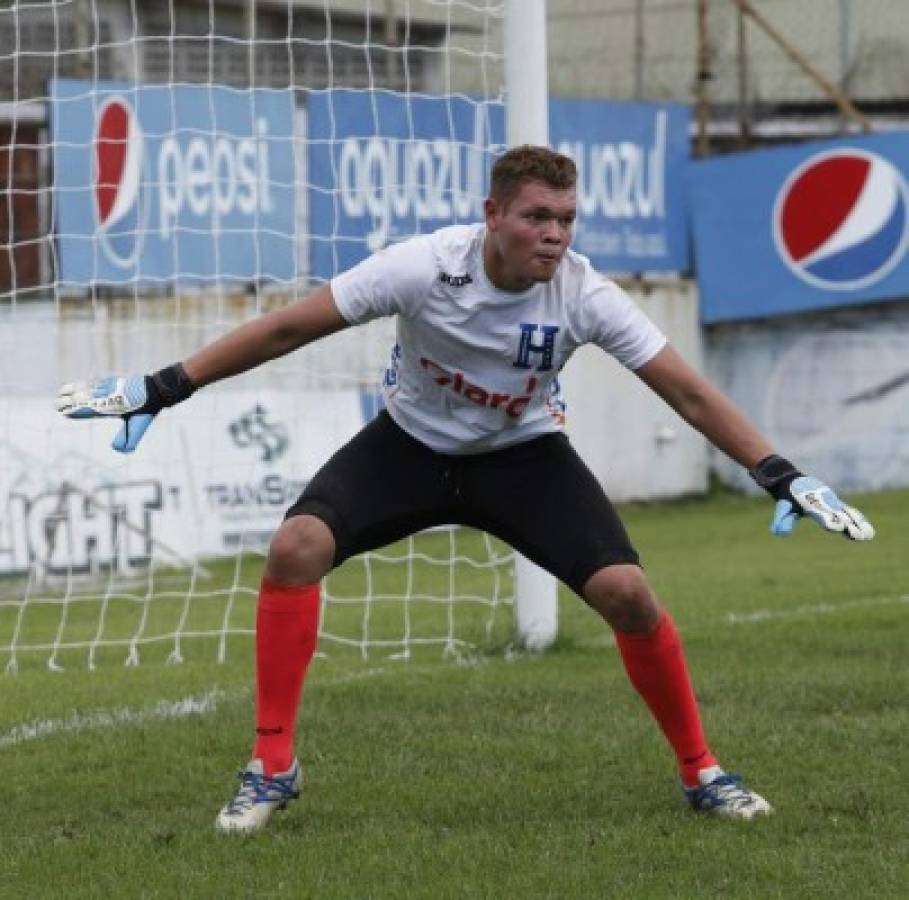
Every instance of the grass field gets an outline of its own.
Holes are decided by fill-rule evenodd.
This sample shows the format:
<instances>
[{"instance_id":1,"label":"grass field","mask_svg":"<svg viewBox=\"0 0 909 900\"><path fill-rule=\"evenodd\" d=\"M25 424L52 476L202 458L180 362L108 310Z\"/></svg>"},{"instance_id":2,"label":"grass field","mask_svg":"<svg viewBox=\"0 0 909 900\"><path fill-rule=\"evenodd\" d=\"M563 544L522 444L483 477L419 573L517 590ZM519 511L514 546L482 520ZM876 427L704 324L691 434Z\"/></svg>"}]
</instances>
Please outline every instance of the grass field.
<instances>
[{"instance_id":1,"label":"grass field","mask_svg":"<svg viewBox=\"0 0 909 900\"><path fill-rule=\"evenodd\" d=\"M93 672L74 664L59 674L33 664L1 680L0 753L6 787L0 824L0 897L579 898L902 898L909 895L909 797L905 745L909 722L909 581L904 524L909 492L855 498L878 528L879 539L856 546L804 523L788 542L766 533L770 504L726 495L699 501L625 508L624 515L652 579L683 633L712 744L729 770L741 771L777 808L776 816L754 823L723 823L694 816L681 804L670 755L626 680L607 631L574 597L562 595L560 644L542 657L513 652L502 621L468 663L445 661L436 647L407 662L334 650L314 663L300 720L300 752L308 775L304 798L254 839L217 836L212 821L248 751L252 725L251 640L232 638L226 665L188 647L186 664L171 667L152 657L133 669L108 659Z\"/></svg>"}]
</instances>

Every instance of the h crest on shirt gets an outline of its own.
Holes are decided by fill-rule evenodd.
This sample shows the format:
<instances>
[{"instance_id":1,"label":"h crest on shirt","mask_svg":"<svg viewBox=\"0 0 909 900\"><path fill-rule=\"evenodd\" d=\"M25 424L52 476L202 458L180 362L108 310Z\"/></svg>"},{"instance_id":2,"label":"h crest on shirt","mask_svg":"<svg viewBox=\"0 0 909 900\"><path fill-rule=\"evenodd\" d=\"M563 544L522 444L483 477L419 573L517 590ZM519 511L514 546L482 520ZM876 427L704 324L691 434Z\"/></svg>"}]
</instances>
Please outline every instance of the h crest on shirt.
<instances>
[{"instance_id":1,"label":"h crest on shirt","mask_svg":"<svg viewBox=\"0 0 909 900\"><path fill-rule=\"evenodd\" d=\"M537 360L536 371L544 372L552 369L556 337L560 329L559 325L530 323L520 323L520 337L516 357L513 363L514 368L528 369L533 367L531 360L531 354L539 354ZM534 339L538 328L542 334L541 342L537 343Z\"/></svg>"}]
</instances>

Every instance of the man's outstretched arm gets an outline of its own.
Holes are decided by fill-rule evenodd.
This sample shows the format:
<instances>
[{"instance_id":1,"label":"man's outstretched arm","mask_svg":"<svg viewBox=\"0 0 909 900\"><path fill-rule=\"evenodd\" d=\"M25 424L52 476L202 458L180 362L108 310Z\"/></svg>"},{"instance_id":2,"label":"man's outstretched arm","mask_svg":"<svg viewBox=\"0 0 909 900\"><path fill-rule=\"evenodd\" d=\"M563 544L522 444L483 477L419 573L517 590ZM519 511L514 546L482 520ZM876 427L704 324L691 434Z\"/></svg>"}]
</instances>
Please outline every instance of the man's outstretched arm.
<instances>
[{"instance_id":1,"label":"man's outstretched arm","mask_svg":"<svg viewBox=\"0 0 909 900\"><path fill-rule=\"evenodd\" d=\"M652 359L636 370L636 374L683 418L719 449L746 468L753 479L777 501L770 530L777 535L788 535L800 517L807 515L828 530L842 533L854 540L869 540L874 537L874 529L859 511L844 504L828 486L816 478L805 475L787 460L775 454L772 447L731 400L684 361L674 348L668 344Z\"/></svg>"},{"instance_id":2,"label":"man's outstretched arm","mask_svg":"<svg viewBox=\"0 0 909 900\"><path fill-rule=\"evenodd\" d=\"M56 405L60 412L70 418L121 417L124 423L111 445L119 452L133 452L156 415L163 409L187 399L197 388L249 370L344 328L347 324L339 312L328 285L324 285L305 298L286 307L266 314L239 327L197 351L185 360L148 375L109 376L91 381L66 384L60 389Z\"/></svg>"},{"instance_id":3,"label":"man's outstretched arm","mask_svg":"<svg viewBox=\"0 0 909 900\"><path fill-rule=\"evenodd\" d=\"M301 300L252 320L238 327L192 354L182 364L187 376L194 387L199 388L227 377L239 374L345 328L347 324L340 314L331 293L330 286L326 284Z\"/></svg>"},{"instance_id":4,"label":"man's outstretched arm","mask_svg":"<svg viewBox=\"0 0 909 900\"><path fill-rule=\"evenodd\" d=\"M666 345L656 356L636 370L636 374L686 421L705 436L717 448L749 470L753 469L760 461L773 454L773 449L732 401L710 382L694 370L671 345Z\"/></svg>"}]
</instances>

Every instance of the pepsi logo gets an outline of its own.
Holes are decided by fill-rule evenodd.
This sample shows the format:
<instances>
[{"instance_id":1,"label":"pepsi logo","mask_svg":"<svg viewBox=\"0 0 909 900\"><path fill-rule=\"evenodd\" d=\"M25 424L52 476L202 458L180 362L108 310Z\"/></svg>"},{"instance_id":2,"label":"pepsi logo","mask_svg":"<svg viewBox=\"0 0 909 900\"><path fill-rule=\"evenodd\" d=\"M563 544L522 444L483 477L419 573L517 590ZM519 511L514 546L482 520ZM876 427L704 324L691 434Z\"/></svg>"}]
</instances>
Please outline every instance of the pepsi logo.
<instances>
[{"instance_id":1,"label":"pepsi logo","mask_svg":"<svg viewBox=\"0 0 909 900\"><path fill-rule=\"evenodd\" d=\"M144 138L134 109L122 96L108 98L99 109L94 133L93 150L94 167L93 178L93 192L97 234L101 248L111 263L123 268L128 268L134 265L141 251L147 216L147 206L144 174L145 162Z\"/></svg>"},{"instance_id":2,"label":"pepsi logo","mask_svg":"<svg viewBox=\"0 0 909 900\"><path fill-rule=\"evenodd\" d=\"M904 258L909 242L909 199L906 182L899 171L887 160L873 153L856 149L823 151L812 156L791 173L776 197L773 218L774 241L782 260L796 276L815 287L836 290L856 290L878 282Z\"/></svg>"}]
</instances>

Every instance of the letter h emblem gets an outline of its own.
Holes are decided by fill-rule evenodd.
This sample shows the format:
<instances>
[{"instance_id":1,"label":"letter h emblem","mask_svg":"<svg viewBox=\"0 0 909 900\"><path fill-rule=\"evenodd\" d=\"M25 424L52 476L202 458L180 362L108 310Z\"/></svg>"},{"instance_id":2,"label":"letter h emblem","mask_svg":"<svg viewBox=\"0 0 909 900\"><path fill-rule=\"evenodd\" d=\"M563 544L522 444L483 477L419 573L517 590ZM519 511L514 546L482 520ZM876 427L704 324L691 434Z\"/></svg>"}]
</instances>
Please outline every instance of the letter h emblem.
<instances>
[{"instance_id":1,"label":"letter h emblem","mask_svg":"<svg viewBox=\"0 0 909 900\"><path fill-rule=\"evenodd\" d=\"M536 371L549 371L552 367L555 344L555 339L560 327L555 325L538 325L534 323L520 323L521 335L517 355L513 367L528 369L532 367L530 359L531 352L541 354L540 362ZM539 327L542 332L542 343L534 343L534 336Z\"/></svg>"}]
</instances>

